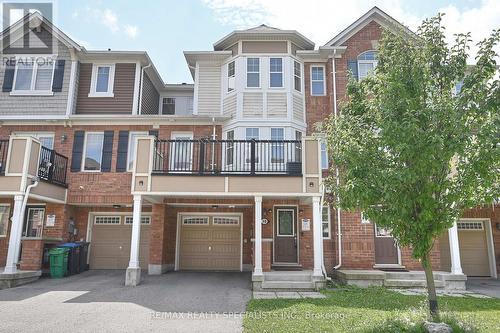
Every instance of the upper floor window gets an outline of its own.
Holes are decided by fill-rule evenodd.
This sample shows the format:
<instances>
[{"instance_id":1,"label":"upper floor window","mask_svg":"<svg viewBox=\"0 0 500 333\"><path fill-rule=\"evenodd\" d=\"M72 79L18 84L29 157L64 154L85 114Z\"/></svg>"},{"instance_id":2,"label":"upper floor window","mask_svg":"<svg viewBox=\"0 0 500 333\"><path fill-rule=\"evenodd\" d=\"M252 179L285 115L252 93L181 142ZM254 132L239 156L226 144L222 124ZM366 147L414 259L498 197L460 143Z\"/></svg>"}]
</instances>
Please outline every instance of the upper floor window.
<instances>
[{"instance_id":1,"label":"upper floor window","mask_svg":"<svg viewBox=\"0 0 500 333\"><path fill-rule=\"evenodd\" d=\"M456 83L455 84L454 88L454 92L453 92L455 96L460 94L461 91L464 83L462 79L461 81L460 81Z\"/></svg>"},{"instance_id":2,"label":"upper floor window","mask_svg":"<svg viewBox=\"0 0 500 333\"><path fill-rule=\"evenodd\" d=\"M362 79L369 75L375 68L377 64L378 60L377 59L377 53L374 51L368 51L363 53L358 56L358 79Z\"/></svg>"},{"instance_id":3,"label":"upper floor window","mask_svg":"<svg viewBox=\"0 0 500 333\"><path fill-rule=\"evenodd\" d=\"M279 87L283 87L283 69L282 58L270 58L270 87L276 88Z\"/></svg>"},{"instance_id":4,"label":"upper floor window","mask_svg":"<svg viewBox=\"0 0 500 333\"><path fill-rule=\"evenodd\" d=\"M148 132L130 132L129 135L128 151L127 164L127 171L132 171L133 169L133 165L135 158L135 148L136 138L140 136L144 136L148 135Z\"/></svg>"},{"instance_id":5,"label":"upper floor window","mask_svg":"<svg viewBox=\"0 0 500 333\"><path fill-rule=\"evenodd\" d=\"M328 169L329 164L328 161L327 144L325 141L321 141L320 146L321 144L321 168L324 169Z\"/></svg>"},{"instance_id":6,"label":"upper floor window","mask_svg":"<svg viewBox=\"0 0 500 333\"><path fill-rule=\"evenodd\" d=\"M283 163L284 161L284 143L282 142L272 142L271 145L271 162L274 163ZM271 140L274 141L283 141L284 139L284 129L282 128L271 128Z\"/></svg>"},{"instance_id":7,"label":"upper floor window","mask_svg":"<svg viewBox=\"0 0 500 333\"><path fill-rule=\"evenodd\" d=\"M259 128L246 128L246 140L250 140L254 139L255 140L259 140Z\"/></svg>"},{"instance_id":8,"label":"upper floor window","mask_svg":"<svg viewBox=\"0 0 500 333\"><path fill-rule=\"evenodd\" d=\"M174 115L175 113L175 98L171 98L167 97L162 99L162 114L167 115Z\"/></svg>"},{"instance_id":9,"label":"upper floor window","mask_svg":"<svg viewBox=\"0 0 500 333\"><path fill-rule=\"evenodd\" d=\"M14 78L13 91L15 93L51 93L54 68L54 61L43 59L45 60L33 61L17 61Z\"/></svg>"},{"instance_id":10,"label":"upper floor window","mask_svg":"<svg viewBox=\"0 0 500 333\"><path fill-rule=\"evenodd\" d=\"M233 61L229 63L228 64L227 74L228 78L227 87L227 91L230 92L234 90L235 88L235 61Z\"/></svg>"},{"instance_id":11,"label":"upper floor window","mask_svg":"<svg viewBox=\"0 0 500 333\"><path fill-rule=\"evenodd\" d=\"M312 66L311 69L311 95L316 96L322 96L326 94L325 79L325 67L323 66Z\"/></svg>"},{"instance_id":12,"label":"upper floor window","mask_svg":"<svg viewBox=\"0 0 500 333\"><path fill-rule=\"evenodd\" d=\"M91 82L91 86L90 90L89 97L114 97L113 90L114 83L115 65L109 65L99 64L97 65L93 65Z\"/></svg>"},{"instance_id":13,"label":"upper floor window","mask_svg":"<svg viewBox=\"0 0 500 333\"><path fill-rule=\"evenodd\" d=\"M260 59L258 58L247 58L247 87L256 88L260 87Z\"/></svg>"},{"instance_id":14,"label":"upper floor window","mask_svg":"<svg viewBox=\"0 0 500 333\"><path fill-rule=\"evenodd\" d=\"M104 132L86 132L85 137L83 163L83 171L101 171L102 157L103 152Z\"/></svg>"},{"instance_id":15,"label":"upper floor window","mask_svg":"<svg viewBox=\"0 0 500 333\"><path fill-rule=\"evenodd\" d=\"M295 61L294 62L294 88L295 90L300 92L301 90L301 75L302 77L301 69L301 65L299 62Z\"/></svg>"},{"instance_id":16,"label":"upper floor window","mask_svg":"<svg viewBox=\"0 0 500 333\"><path fill-rule=\"evenodd\" d=\"M234 141L233 143L234 137L234 130L231 130L226 133L226 141L227 139L226 146L226 165L231 165L233 164L234 156Z\"/></svg>"}]
</instances>

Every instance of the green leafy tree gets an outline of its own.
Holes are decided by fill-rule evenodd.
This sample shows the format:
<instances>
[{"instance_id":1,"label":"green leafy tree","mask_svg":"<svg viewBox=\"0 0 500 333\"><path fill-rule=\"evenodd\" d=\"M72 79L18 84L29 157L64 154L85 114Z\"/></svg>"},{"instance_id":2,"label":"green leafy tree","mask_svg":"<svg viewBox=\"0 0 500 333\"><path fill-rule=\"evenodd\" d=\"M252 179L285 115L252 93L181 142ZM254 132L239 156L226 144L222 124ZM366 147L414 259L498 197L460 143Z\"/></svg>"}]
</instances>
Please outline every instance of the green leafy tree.
<instances>
[{"instance_id":1,"label":"green leafy tree","mask_svg":"<svg viewBox=\"0 0 500 333\"><path fill-rule=\"evenodd\" d=\"M423 22L413 38L403 33L384 32L378 51L378 66L372 74L359 82L351 78L348 83L346 99L341 106L339 115L330 117L324 126L331 160L340 171L340 179L337 184L335 169L325 181L338 197L340 207L350 210L361 209L365 216L381 227L389 229L399 245L411 247L413 257L420 260L426 275L430 314L434 321L440 320L430 257L435 239L452 226L465 209L490 202L499 196L500 83L498 79L499 69L495 60L496 54L494 50L500 39L500 30L494 30L490 37L478 43L479 49L475 66L468 66L466 62L470 41L470 34L458 34L452 46L446 44L441 14ZM456 82L464 82L461 91L455 92Z\"/></svg>"}]
</instances>

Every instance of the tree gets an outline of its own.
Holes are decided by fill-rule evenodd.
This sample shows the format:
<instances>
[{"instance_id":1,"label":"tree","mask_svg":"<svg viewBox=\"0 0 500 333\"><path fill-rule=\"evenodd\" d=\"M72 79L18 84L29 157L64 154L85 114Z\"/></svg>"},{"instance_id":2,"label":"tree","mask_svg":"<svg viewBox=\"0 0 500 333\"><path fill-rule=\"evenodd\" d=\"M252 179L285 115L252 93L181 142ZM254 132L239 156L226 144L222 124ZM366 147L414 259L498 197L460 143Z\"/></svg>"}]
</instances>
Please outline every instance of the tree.
<instances>
[{"instance_id":1,"label":"tree","mask_svg":"<svg viewBox=\"0 0 500 333\"><path fill-rule=\"evenodd\" d=\"M451 48L446 42L440 15L423 21L413 39L404 34L384 31L378 52L378 65L373 73L359 82L351 78L348 84L346 98L340 107L339 115L330 117L324 125L330 158L341 172L338 185L334 170L325 181L339 199L337 205L348 210L359 209L369 219L381 227L389 229L399 245L411 247L413 257L421 261L426 277L430 315L434 322L440 320L429 252L433 249L434 240L449 228L466 209L492 201L499 196L500 144L500 85L494 49L500 40L500 30L494 30L489 37L478 44L479 48L475 67L466 64L471 34L458 34ZM461 91L454 92L456 82L464 82Z\"/></svg>"}]
</instances>

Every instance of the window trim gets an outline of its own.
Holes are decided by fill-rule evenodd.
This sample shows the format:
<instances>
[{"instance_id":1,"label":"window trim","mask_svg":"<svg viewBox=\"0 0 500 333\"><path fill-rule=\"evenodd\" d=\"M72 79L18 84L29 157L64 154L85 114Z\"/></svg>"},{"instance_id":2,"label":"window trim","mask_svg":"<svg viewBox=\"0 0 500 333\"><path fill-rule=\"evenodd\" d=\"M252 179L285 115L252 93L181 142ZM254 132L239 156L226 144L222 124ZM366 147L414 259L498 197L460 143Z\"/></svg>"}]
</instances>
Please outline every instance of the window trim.
<instances>
[{"instance_id":1,"label":"window trim","mask_svg":"<svg viewBox=\"0 0 500 333\"><path fill-rule=\"evenodd\" d=\"M94 215L93 218L93 225L98 225L113 226L122 225L122 215L112 215L102 214L100 215ZM118 218L118 223L97 223L97 221L95 221L99 218L109 218L111 219Z\"/></svg>"},{"instance_id":2,"label":"window trim","mask_svg":"<svg viewBox=\"0 0 500 333\"><path fill-rule=\"evenodd\" d=\"M320 158L321 166L320 164L321 170L325 170L329 169L328 149L328 148L326 140L321 140L320 143ZM323 151L324 151L325 152L326 160L326 166L327 167L323 168ZM323 150L323 145L324 145L325 149Z\"/></svg>"},{"instance_id":3,"label":"window trim","mask_svg":"<svg viewBox=\"0 0 500 333\"><path fill-rule=\"evenodd\" d=\"M5 227L5 234L0 228L0 239L2 238L6 238L8 233L10 217L11 217L11 213L10 204L6 203L0 203L0 207L7 207L7 217Z\"/></svg>"},{"instance_id":4,"label":"window trim","mask_svg":"<svg viewBox=\"0 0 500 333\"><path fill-rule=\"evenodd\" d=\"M369 64L373 65L373 67L372 71L377 67L378 61L379 60L369 60L359 59L359 57L366 53L368 53L372 52L376 54L377 54L377 51L375 50L367 50L361 53L356 57L357 63L358 76L358 80L361 80L368 76L361 77L360 74L360 64Z\"/></svg>"},{"instance_id":5,"label":"window trim","mask_svg":"<svg viewBox=\"0 0 500 333\"><path fill-rule=\"evenodd\" d=\"M131 167L130 165L130 162L131 144L131 140L133 136L133 134L137 135L141 135L146 136L149 134L147 131L130 131L129 134L127 150L127 172L132 172L133 170L133 162Z\"/></svg>"},{"instance_id":6,"label":"window trim","mask_svg":"<svg viewBox=\"0 0 500 333\"><path fill-rule=\"evenodd\" d=\"M280 237L287 237L291 238L296 237L296 234L295 225L297 222L295 214L296 214L294 208L277 208L276 211L276 219L277 221L276 226L277 230L276 231L276 235ZM293 219L292 224L292 233L291 235L281 234L280 231L280 222L279 215L280 211L291 211Z\"/></svg>"},{"instance_id":7,"label":"window trim","mask_svg":"<svg viewBox=\"0 0 500 333\"><path fill-rule=\"evenodd\" d=\"M164 96L161 99L161 115L169 115L167 116L175 115L176 113L176 97ZM173 100L174 111L173 114L165 113L164 112L164 105L167 103L164 103L164 99L165 100L168 99ZM171 102L170 104L172 104Z\"/></svg>"},{"instance_id":8,"label":"window trim","mask_svg":"<svg viewBox=\"0 0 500 333\"><path fill-rule=\"evenodd\" d=\"M16 56L16 61L13 80L12 85L12 89L9 95L14 96L53 96L54 94L52 90L54 75L55 71L56 55L36 55L36 57L46 57L47 59L52 58L52 74L50 84L50 88L47 90L35 90L36 78L39 65L37 61L33 61L33 66L32 75L30 83L30 90L16 90L16 85L18 73L19 65L19 59L23 58L27 58L31 56L25 55L27 56Z\"/></svg>"},{"instance_id":9,"label":"window trim","mask_svg":"<svg viewBox=\"0 0 500 333\"><path fill-rule=\"evenodd\" d=\"M92 66L91 82L90 87L90 91L87 97L114 97L114 88L115 68L115 64L105 63L94 63ZM98 69L100 67L109 67L108 90L107 92L96 92L97 79Z\"/></svg>"},{"instance_id":10,"label":"window trim","mask_svg":"<svg viewBox=\"0 0 500 333\"><path fill-rule=\"evenodd\" d=\"M271 149L270 160L271 164L281 164L285 163L286 158L285 157L285 148L284 143L278 143L280 142L276 143L271 143L270 145ZM270 127L270 140L273 141L275 140L280 141L285 141L286 131L284 127ZM283 135L282 134L282 139L273 139L272 132L273 134L273 130L281 130ZM281 149L281 155L282 159L280 162L278 158L275 159L278 161L273 161L276 156L272 156L274 151L278 152L280 147Z\"/></svg>"},{"instance_id":11,"label":"window trim","mask_svg":"<svg viewBox=\"0 0 500 333\"><path fill-rule=\"evenodd\" d=\"M85 133L83 149L82 154L82 159L81 172L88 172L92 173L101 172L102 168L102 155L104 148L104 131L96 131L88 132L86 131ZM102 134L102 142L101 157L100 166L99 170L85 170L85 162L87 151L87 145L88 135L91 134Z\"/></svg>"},{"instance_id":12,"label":"window trim","mask_svg":"<svg viewBox=\"0 0 500 333\"><path fill-rule=\"evenodd\" d=\"M314 97L321 96L326 96L326 66L322 64L318 64L316 65L311 65L310 68L310 92L311 96L316 96ZM313 68L322 68L323 70L323 80L321 80L322 83L323 81L323 93L321 94L314 94L313 91L313 82L319 82L321 81L319 80L314 80L312 76Z\"/></svg>"},{"instance_id":13,"label":"window trim","mask_svg":"<svg viewBox=\"0 0 500 333\"><path fill-rule=\"evenodd\" d=\"M325 205L321 208L323 209L327 208L327 221L323 220L323 211L321 212L322 226L322 238L325 239L331 239L331 210L329 206L327 205ZM323 224L324 224L327 223L328 225L328 235L326 238L323 234Z\"/></svg>"},{"instance_id":14,"label":"window trim","mask_svg":"<svg viewBox=\"0 0 500 333\"><path fill-rule=\"evenodd\" d=\"M43 205L36 204L34 205L27 205L23 219L24 219L22 228L22 232L23 234L26 230L27 225L28 227L28 219L30 210L34 209L35 210L43 210L43 214L41 224L40 235L38 236L22 236L22 239L42 239L44 230L46 214L46 207Z\"/></svg>"},{"instance_id":15,"label":"window trim","mask_svg":"<svg viewBox=\"0 0 500 333\"><path fill-rule=\"evenodd\" d=\"M235 77L236 71L236 61L234 60L227 62L227 69L226 73L227 81L226 94L228 94L232 93L236 91L236 75ZM229 68L232 63L233 65L233 74L231 75L229 75ZM229 87L230 78L231 79L233 79L234 85L233 89ZM260 71L260 67L259 65L259 69Z\"/></svg>"},{"instance_id":16,"label":"window trim","mask_svg":"<svg viewBox=\"0 0 500 333\"><path fill-rule=\"evenodd\" d=\"M284 80L285 82L284 73L284 61L283 57L269 57L269 73L268 88L271 89L280 89L284 88L285 85ZM271 71L271 60L273 59L281 59L281 72L275 72ZM277 86L275 87L271 86L271 75L274 74L281 74L281 86Z\"/></svg>"},{"instance_id":17,"label":"window trim","mask_svg":"<svg viewBox=\"0 0 500 333\"><path fill-rule=\"evenodd\" d=\"M246 60L246 88L251 89L260 89L261 87L261 58L259 57L247 57ZM259 71L257 72L249 72L248 69L248 60L250 59L258 59L259 67ZM258 86L248 86L248 74L251 73L257 73L259 78L258 81Z\"/></svg>"},{"instance_id":18,"label":"window trim","mask_svg":"<svg viewBox=\"0 0 500 333\"><path fill-rule=\"evenodd\" d=\"M152 218L151 215L145 215L141 214L141 225L150 225L151 223ZM123 218L123 225L133 225L133 215L125 215ZM127 222L127 219L132 219L132 222L130 223ZM147 221L145 224L143 219L146 219Z\"/></svg>"},{"instance_id":19,"label":"window trim","mask_svg":"<svg viewBox=\"0 0 500 333\"><path fill-rule=\"evenodd\" d=\"M301 94L302 90L302 71L303 73L302 65L300 62L294 59L293 60L293 82L294 88L293 86L294 91L300 92ZM300 73L299 74L301 75L296 75L295 70L295 64L298 64ZM295 79L298 78L299 80L299 90L295 85Z\"/></svg>"}]
</instances>

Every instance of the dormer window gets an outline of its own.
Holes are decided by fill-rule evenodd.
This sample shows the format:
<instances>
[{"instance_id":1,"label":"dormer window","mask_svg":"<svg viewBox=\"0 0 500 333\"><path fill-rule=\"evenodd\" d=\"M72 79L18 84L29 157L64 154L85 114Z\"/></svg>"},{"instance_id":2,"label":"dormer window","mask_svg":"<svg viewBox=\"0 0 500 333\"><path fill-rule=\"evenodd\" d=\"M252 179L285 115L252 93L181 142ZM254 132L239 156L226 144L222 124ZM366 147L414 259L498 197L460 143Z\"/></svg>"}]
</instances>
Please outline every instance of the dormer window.
<instances>
[{"instance_id":1,"label":"dormer window","mask_svg":"<svg viewBox=\"0 0 500 333\"><path fill-rule=\"evenodd\" d=\"M115 65L111 64L94 64L92 70L92 76L89 97L114 97L113 91L114 81Z\"/></svg>"},{"instance_id":2,"label":"dormer window","mask_svg":"<svg viewBox=\"0 0 500 333\"><path fill-rule=\"evenodd\" d=\"M366 77L374 70L377 65L378 62L377 57L377 53L374 51L368 51L363 53L358 56L358 76L359 80L360 80Z\"/></svg>"},{"instance_id":3,"label":"dormer window","mask_svg":"<svg viewBox=\"0 0 500 333\"><path fill-rule=\"evenodd\" d=\"M259 88L260 86L260 59L258 58L247 58L247 87L252 88Z\"/></svg>"},{"instance_id":4,"label":"dormer window","mask_svg":"<svg viewBox=\"0 0 500 333\"><path fill-rule=\"evenodd\" d=\"M52 94L52 85L54 69L54 63L53 59L41 58L34 61L32 60L17 60L15 70L14 80L12 94Z\"/></svg>"},{"instance_id":5,"label":"dormer window","mask_svg":"<svg viewBox=\"0 0 500 333\"><path fill-rule=\"evenodd\" d=\"M270 87L273 88L279 88L283 87L283 73L282 58L270 58Z\"/></svg>"}]
</instances>

